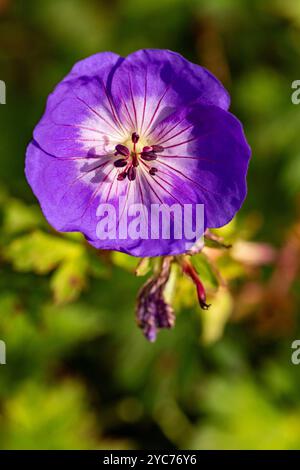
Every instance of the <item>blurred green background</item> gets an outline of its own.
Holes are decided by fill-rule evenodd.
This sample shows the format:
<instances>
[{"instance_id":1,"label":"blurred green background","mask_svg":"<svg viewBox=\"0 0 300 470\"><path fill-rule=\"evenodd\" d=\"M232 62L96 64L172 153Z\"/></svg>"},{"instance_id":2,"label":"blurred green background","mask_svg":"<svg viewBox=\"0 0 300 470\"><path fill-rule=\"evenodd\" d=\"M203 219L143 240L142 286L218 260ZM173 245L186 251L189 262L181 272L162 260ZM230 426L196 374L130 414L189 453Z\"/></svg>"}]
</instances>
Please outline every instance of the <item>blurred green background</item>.
<instances>
[{"instance_id":1,"label":"blurred green background","mask_svg":"<svg viewBox=\"0 0 300 470\"><path fill-rule=\"evenodd\" d=\"M291 103L291 82L300 78L300 3L294 0L0 0L0 78L7 84L7 104L0 106L0 337L7 344L7 365L0 365L0 449L163 449L300 449L300 367L291 363L291 342L300 337L299 317L300 297L299 267L300 261L300 107ZM155 344L148 344L134 322L135 296L144 279L133 275L137 260L120 254L96 253L78 234L58 235L47 225L24 177L24 155L34 127L43 112L47 95L78 60L99 51L111 50L123 55L146 47L171 49L210 69L228 88L232 97L232 111L242 120L253 154L248 177L249 196L237 218L220 232L234 247L228 251L207 247L204 261L199 258L198 267L209 293L213 308L203 313L197 304L193 288L186 279L180 278L174 301L177 317L175 330L161 332ZM218 286L207 263L208 259L228 283L228 287Z\"/></svg>"}]
</instances>

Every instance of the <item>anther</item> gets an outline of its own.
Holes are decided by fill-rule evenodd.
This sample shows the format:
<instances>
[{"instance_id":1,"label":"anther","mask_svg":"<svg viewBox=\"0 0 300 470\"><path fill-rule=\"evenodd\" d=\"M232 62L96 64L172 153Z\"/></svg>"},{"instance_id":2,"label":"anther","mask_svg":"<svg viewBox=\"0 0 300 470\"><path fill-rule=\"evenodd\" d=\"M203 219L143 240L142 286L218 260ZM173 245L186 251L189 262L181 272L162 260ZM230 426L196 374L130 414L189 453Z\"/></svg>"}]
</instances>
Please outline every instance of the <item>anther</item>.
<instances>
[{"instance_id":1,"label":"anther","mask_svg":"<svg viewBox=\"0 0 300 470\"><path fill-rule=\"evenodd\" d=\"M159 145L153 145L152 148L153 151L156 152L162 152L164 151L164 147L163 147Z\"/></svg>"},{"instance_id":2,"label":"anther","mask_svg":"<svg viewBox=\"0 0 300 470\"><path fill-rule=\"evenodd\" d=\"M151 169L150 167L149 174L153 176L157 173L158 169L154 167L152 167Z\"/></svg>"},{"instance_id":3,"label":"anther","mask_svg":"<svg viewBox=\"0 0 300 470\"><path fill-rule=\"evenodd\" d=\"M128 169L127 177L128 176L129 181L134 181L136 178L136 168L132 166Z\"/></svg>"},{"instance_id":4,"label":"anther","mask_svg":"<svg viewBox=\"0 0 300 470\"><path fill-rule=\"evenodd\" d=\"M115 161L114 164L115 167L119 168L123 167L127 165L127 163L125 159L119 159Z\"/></svg>"},{"instance_id":5,"label":"anther","mask_svg":"<svg viewBox=\"0 0 300 470\"><path fill-rule=\"evenodd\" d=\"M157 159L157 155L153 151L151 152L141 152L141 158L146 161L152 161Z\"/></svg>"},{"instance_id":6,"label":"anther","mask_svg":"<svg viewBox=\"0 0 300 470\"><path fill-rule=\"evenodd\" d=\"M118 144L115 148L116 152L115 155L119 155L118 154L125 156L129 156L130 154L130 153L129 149L125 146L121 144Z\"/></svg>"},{"instance_id":7,"label":"anther","mask_svg":"<svg viewBox=\"0 0 300 470\"><path fill-rule=\"evenodd\" d=\"M124 180L126 178L127 174L127 173L128 172L124 171L118 175L117 180L120 181Z\"/></svg>"}]
</instances>

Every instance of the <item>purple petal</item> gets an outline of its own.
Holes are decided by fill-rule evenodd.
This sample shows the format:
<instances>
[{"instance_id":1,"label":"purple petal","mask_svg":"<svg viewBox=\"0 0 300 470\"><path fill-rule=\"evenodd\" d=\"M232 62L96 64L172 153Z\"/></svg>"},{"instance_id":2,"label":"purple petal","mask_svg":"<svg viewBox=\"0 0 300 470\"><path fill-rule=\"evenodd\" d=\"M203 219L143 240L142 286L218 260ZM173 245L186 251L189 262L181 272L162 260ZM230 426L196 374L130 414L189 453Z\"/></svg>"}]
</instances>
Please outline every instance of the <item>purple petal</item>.
<instances>
[{"instance_id":1,"label":"purple petal","mask_svg":"<svg viewBox=\"0 0 300 470\"><path fill-rule=\"evenodd\" d=\"M214 106L206 106L198 103L167 118L158 125L154 131L152 137L158 144L164 146L164 153L158 155L156 162L159 174L163 171L166 178L180 178L182 182L182 191L185 192L188 187L192 186L197 194L197 200L205 205L206 225L211 228L222 226L229 222L240 208L246 196L246 175L251 152L240 123L232 114Z\"/></svg>"},{"instance_id":2,"label":"purple petal","mask_svg":"<svg viewBox=\"0 0 300 470\"><path fill-rule=\"evenodd\" d=\"M177 53L166 50L147 49L135 52L127 57L115 71L112 81L112 92L114 96L118 96L117 105L123 120L137 130L140 135L145 134L163 118L167 116L180 106L188 104L198 100L205 104L212 104L227 110L230 103L229 95L222 85L212 74L202 67L188 61Z\"/></svg>"},{"instance_id":3,"label":"purple petal","mask_svg":"<svg viewBox=\"0 0 300 470\"><path fill-rule=\"evenodd\" d=\"M114 67L122 60L116 54L104 53L95 55L76 64L70 73L55 89L48 99L44 115L34 130L34 138L44 150L59 158L77 158L114 152L115 146L127 138L127 131L121 123L112 98L108 91L109 77Z\"/></svg>"}]
</instances>

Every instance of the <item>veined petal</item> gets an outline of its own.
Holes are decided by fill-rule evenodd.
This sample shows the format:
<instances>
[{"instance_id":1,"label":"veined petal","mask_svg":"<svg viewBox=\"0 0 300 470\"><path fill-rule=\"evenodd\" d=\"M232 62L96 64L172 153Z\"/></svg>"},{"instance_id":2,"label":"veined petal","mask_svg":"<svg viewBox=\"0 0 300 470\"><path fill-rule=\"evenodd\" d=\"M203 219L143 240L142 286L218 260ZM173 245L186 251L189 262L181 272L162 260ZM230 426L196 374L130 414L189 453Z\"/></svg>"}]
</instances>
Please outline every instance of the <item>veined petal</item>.
<instances>
[{"instance_id":1,"label":"veined petal","mask_svg":"<svg viewBox=\"0 0 300 470\"><path fill-rule=\"evenodd\" d=\"M204 68L188 61L177 53L166 50L147 49L135 52L127 57L115 71L111 84L112 94L117 97L117 105L124 120L141 134L146 134L162 119L170 114L180 106L189 104L196 100L200 101L204 104L212 104L228 110L230 102L228 93L219 81L209 72Z\"/></svg>"},{"instance_id":2,"label":"veined petal","mask_svg":"<svg viewBox=\"0 0 300 470\"><path fill-rule=\"evenodd\" d=\"M157 165L159 175L164 173L170 177L175 174L182 179L182 192L192 185L198 196L198 201L204 204L205 208L206 225L211 228L222 226L229 222L240 208L246 196L246 175L251 152L240 123L232 114L215 106L208 106L198 103L175 113L159 123L153 131L152 138L159 145L164 147L163 153L158 154Z\"/></svg>"},{"instance_id":3,"label":"veined petal","mask_svg":"<svg viewBox=\"0 0 300 470\"><path fill-rule=\"evenodd\" d=\"M81 159L77 161L58 158L45 151L34 141L28 145L25 171L26 175L35 195L39 200L44 214L50 224L58 231L81 231L87 238L95 236L95 220L100 190L109 182L110 174L115 169L110 158L106 158L104 162L100 159L91 161L87 159Z\"/></svg>"},{"instance_id":4,"label":"veined petal","mask_svg":"<svg viewBox=\"0 0 300 470\"><path fill-rule=\"evenodd\" d=\"M108 153L113 151L117 143L127 138L128 132L120 121L113 99L108 91L108 85L113 68L122 60L116 54L102 53L91 57L76 64L70 73L55 89L49 97L44 115L34 130L34 138L44 150L59 158L77 158Z\"/></svg>"}]
</instances>

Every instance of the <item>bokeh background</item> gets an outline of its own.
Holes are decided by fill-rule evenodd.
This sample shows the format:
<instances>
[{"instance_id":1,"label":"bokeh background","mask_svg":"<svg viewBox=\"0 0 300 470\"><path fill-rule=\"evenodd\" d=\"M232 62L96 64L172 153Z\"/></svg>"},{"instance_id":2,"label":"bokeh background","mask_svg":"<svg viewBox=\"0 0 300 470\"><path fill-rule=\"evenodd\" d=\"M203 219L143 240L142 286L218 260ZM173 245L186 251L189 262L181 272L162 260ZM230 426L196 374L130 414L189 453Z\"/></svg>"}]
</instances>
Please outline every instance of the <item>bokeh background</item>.
<instances>
[{"instance_id":1,"label":"bokeh background","mask_svg":"<svg viewBox=\"0 0 300 470\"><path fill-rule=\"evenodd\" d=\"M7 345L7 365L0 365L0 448L5 449L176 449L300 449L300 367L291 363L291 342L300 337L299 318L300 296L299 268L300 260L300 107L291 103L291 82L300 78L300 3L294 0L0 0L0 79L7 83L7 104L0 106L0 337ZM243 208L233 222L219 232L234 247L230 250L220 250L210 245L197 260L197 266L212 302L211 310L204 312L198 307L193 287L186 278L179 279L174 300L177 316L175 330L161 332L155 344L148 344L134 323L135 294L145 279L134 275L137 260L121 254L100 253L88 246L79 234L59 235L47 225L24 177L24 154L34 126L43 112L47 95L77 60L99 51L111 50L123 55L145 47L171 49L208 68L225 84L232 96L232 110L243 122L253 153L248 180L249 193Z\"/></svg>"}]
</instances>

